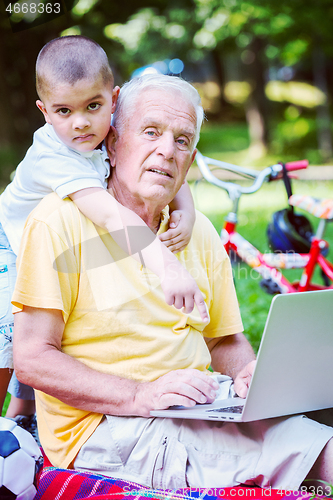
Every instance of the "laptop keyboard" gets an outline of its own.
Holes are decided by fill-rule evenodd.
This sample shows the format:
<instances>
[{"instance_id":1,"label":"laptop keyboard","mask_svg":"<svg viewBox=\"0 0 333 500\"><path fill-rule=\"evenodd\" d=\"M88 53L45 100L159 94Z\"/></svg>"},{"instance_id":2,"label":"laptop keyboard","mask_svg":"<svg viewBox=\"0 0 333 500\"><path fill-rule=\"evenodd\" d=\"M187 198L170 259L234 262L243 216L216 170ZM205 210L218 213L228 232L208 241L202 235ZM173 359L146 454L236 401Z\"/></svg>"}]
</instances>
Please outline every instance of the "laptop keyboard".
<instances>
[{"instance_id":1,"label":"laptop keyboard","mask_svg":"<svg viewBox=\"0 0 333 500\"><path fill-rule=\"evenodd\" d=\"M243 410L243 405L238 405L240 406L234 406L218 408L213 409L209 410L205 410L208 412L219 412L234 413L241 414Z\"/></svg>"}]
</instances>

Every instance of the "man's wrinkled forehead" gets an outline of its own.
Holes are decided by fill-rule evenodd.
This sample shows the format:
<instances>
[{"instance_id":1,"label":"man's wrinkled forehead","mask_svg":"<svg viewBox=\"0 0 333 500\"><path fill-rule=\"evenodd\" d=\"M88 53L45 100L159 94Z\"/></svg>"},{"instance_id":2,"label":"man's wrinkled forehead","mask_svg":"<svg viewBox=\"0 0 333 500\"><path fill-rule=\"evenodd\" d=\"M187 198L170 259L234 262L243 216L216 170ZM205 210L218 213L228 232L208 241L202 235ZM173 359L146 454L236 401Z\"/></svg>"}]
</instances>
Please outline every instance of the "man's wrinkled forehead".
<instances>
[{"instance_id":1,"label":"man's wrinkled forehead","mask_svg":"<svg viewBox=\"0 0 333 500\"><path fill-rule=\"evenodd\" d=\"M160 110L162 103L165 107L166 111L173 115L191 120L196 124L196 111L191 101L184 93L179 90L165 88L165 90L160 88L149 88L143 90L137 95L136 100L137 105L141 103L144 108L148 107L152 110Z\"/></svg>"},{"instance_id":2,"label":"man's wrinkled forehead","mask_svg":"<svg viewBox=\"0 0 333 500\"><path fill-rule=\"evenodd\" d=\"M135 107L140 116L140 122L143 127L168 125L170 123L181 132L193 138L196 131L196 112L194 107L190 101L180 92L172 92L168 89L164 90L160 89L147 89L137 96Z\"/></svg>"}]
</instances>

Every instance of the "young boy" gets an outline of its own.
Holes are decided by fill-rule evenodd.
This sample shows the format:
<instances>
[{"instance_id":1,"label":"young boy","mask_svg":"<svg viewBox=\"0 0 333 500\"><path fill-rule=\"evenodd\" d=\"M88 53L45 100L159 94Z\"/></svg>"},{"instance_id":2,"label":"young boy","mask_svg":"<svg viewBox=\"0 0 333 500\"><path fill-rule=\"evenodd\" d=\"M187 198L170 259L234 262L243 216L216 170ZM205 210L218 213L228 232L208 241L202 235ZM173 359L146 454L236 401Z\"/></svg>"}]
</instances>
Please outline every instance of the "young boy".
<instances>
[{"instance_id":1,"label":"young boy","mask_svg":"<svg viewBox=\"0 0 333 500\"><path fill-rule=\"evenodd\" d=\"M5 285L0 288L2 310L0 310L0 408L2 408L12 366L12 332L13 322L10 303L12 291L16 277L15 261L25 221L30 213L44 196L54 191L62 198L69 196L77 205L83 214L110 233L125 252L131 255L131 245L126 228L130 226L143 226L148 229L141 218L118 203L106 190L110 169L106 151L102 144L110 128L111 115L115 110L119 87L113 88L113 76L105 51L95 42L83 36L71 36L55 39L45 45L39 54L36 65L36 85L39 98L36 103L44 115L46 124L35 133L33 144L18 167L13 181L0 196L0 276ZM185 313L191 313L195 303L203 319L208 319L203 298L195 282L166 246L177 252L188 244L195 217L192 198L188 187L185 183L171 205L172 212L169 227L176 227L163 235L165 246L152 232L151 243L144 250L144 264L160 278L167 303L184 309ZM171 266L181 279L170 278L176 273L167 273ZM141 255L132 255L138 260Z\"/></svg>"}]
</instances>

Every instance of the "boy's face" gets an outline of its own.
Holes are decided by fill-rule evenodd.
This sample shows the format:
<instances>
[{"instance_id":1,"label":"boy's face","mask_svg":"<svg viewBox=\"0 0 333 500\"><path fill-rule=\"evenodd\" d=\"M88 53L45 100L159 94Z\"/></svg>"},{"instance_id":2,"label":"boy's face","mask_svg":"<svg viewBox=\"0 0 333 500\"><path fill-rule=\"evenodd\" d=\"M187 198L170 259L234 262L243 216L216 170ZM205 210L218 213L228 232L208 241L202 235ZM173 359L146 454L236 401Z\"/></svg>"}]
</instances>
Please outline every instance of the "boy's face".
<instances>
[{"instance_id":1,"label":"boy's face","mask_svg":"<svg viewBox=\"0 0 333 500\"><path fill-rule=\"evenodd\" d=\"M37 107L41 110L44 115L46 122L52 125L57 135L64 144L71 148L80 152L86 152L94 150L104 139L109 131L111 119L111 115L115 110L119 87L112 89L104 84L101 78L97 80L85 79L77 81L74 85L65 82L59 84L45 95L44 102L40 101L36 101Z\"/></svg>"}]
</instances>

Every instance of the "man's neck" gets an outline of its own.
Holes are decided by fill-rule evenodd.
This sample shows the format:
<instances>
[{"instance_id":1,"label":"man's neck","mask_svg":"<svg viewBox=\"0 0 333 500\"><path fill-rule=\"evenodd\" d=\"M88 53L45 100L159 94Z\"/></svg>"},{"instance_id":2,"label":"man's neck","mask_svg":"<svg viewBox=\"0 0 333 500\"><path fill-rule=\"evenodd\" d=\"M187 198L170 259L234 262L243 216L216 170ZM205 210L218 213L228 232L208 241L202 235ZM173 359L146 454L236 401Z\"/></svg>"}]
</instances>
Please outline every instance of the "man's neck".
<instances>
[{"instance_id":1,"label":"man's neck","mask_svg":"<svg viewBox=\"0 0 333 500\"><path fill-rule=\"evenodd\" d=\"M157 203L136 198L125 193L121 190L115 187L110 181L108 189L110 192L119 203L125 207L131 210L142 219L149 228L156 234L159 229L161 221L161 213L164 207Z\"/></svg>"}]
</instances>

